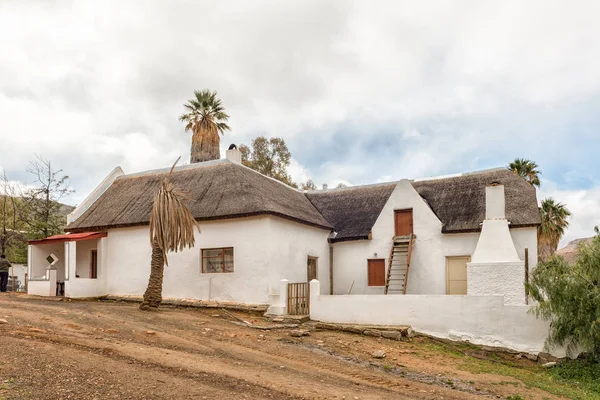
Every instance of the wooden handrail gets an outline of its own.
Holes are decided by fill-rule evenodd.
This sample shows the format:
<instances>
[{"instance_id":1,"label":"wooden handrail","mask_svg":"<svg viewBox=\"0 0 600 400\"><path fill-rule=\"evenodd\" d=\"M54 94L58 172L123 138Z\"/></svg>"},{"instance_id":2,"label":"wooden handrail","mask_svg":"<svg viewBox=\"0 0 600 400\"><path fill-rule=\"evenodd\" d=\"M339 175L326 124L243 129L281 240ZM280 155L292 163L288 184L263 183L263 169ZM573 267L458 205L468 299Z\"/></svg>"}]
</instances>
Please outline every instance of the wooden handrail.
<instances>
[{"instance_id":1,"label":"wooden handrail","mask_svg":"<svg viewBox=\"0 0 600 400\"><path fill-rule=\"evenodd\" d=\"M407 259L407 263L406 272L403 285L403 294L406 294L407 284L409 271L411 258L412 249L413 243L413 239L414 235L412 233L409 240Z\"/></svg>"}]
</instances>

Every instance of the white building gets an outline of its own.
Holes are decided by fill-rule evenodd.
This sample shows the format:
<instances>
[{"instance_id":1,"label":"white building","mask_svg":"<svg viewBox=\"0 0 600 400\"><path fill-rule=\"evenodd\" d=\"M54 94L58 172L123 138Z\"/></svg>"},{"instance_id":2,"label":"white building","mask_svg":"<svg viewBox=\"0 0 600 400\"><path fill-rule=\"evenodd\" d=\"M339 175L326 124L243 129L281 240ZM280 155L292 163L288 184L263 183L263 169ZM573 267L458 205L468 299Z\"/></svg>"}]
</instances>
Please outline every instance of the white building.
<instances>
[{"instance_id":1,"label":"white building","mask_svg":"<svg viewBox=\"0 0 600 400\"><path fill-rule=\"evenodd\" d=\"M481 270L476 264L475 253L486 212L486 188L491 185L498 188L492 195L506 203L507 230L519 261L534 266L537 258L537 226L540 222L535 189L511 171L498 169L430 180L403 181L320 191L302 192L260 174L240 164L239 150L228 150L228 158L176 168L171 179L174 185L190 193L189 207L199 223L195 248L169 255L169 267L165 268L163 297L279 305L280 279L303 283L318 278L322 294L390 294L465 295L471 288L479 294L488 290L468 281L481 281ZM154 193L169 169L126 175L117 167L69 217L68 234L29 243L29 294L56 295L57 282L64 282L64 296L85 297L107 295L142 295L148 282L151 251L148 226ZM505 290L522 293L508 302L524 302L523 279L518 276L516 286ZM409 263L408 279L402 278L395 284L392 277L406 269ZM59 260L50 268L47 257L51 254ZM390 261L400 264L399 270L389 269ZM411 245L408 259L408 241Z\"/></svg>"}]
</instances>

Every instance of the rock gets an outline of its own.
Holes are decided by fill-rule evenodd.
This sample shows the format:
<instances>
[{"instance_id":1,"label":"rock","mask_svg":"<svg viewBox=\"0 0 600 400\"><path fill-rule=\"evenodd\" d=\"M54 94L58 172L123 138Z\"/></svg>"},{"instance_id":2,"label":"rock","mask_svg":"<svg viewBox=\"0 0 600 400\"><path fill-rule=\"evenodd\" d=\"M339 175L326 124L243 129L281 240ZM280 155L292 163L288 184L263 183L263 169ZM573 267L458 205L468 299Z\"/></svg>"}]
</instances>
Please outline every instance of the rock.
<instances>
[{"instance_id":1,"label":"rock","mask_svg":"<svg viewBox=\"0 0 600 400\"><path fill-rule=\"evenodd\" d=\"M386 357L386 353L382 350L377 350L372 353L372 357L378 359L382 359Z\"/></svg>"},{"instance_id":2,"label":"rock","mask_svg":"<svg viewBox=\"0 0 600 400\"><path fill-rule=\"evenodd\" d=\"M540 363L555 362L559 361L559 359L558 358L551 355L551 354L544 352L542 352L538 354L537 359Z\"/></svg>"},{"instance_id":3,"label":"rock","mask_svg":"<svg viewBox=\"0 0 600 400\"><path fill-rule=\"evenodd\" d=\"M402 335L400 332L396 331L382 331L381 333L382 337L397 340L401 340L399 339L403 336Z\"/></svg>"},{"instance_id":4,"label":"rock","mask_svg":"<svg viewBox=\"0 0 600 400\"><path fill-rule=\"evenodd\" d=\"M338 326L333 324L322 323L318 323L316 327L319 329L330 330L338 330L342 329Z\"/></svg>"},{"instance_id":5,"label":"rock","mask_svg":"<svg viewBox=\"0 0 600 400\"><path fill-rule=\"evenodd\" d=\"M310 332L309 332L305 330L293 330L290 332L290 336L295 337L299 337L310 336Z\"/></svg>"},{"instance_id":6,"label":"rock","mask_svg":"<svg viewBox=\"0 0 600 400\"><path fill-rule=\"evenodd\" d=\"M278 323L283 323L285 321L284 318L273 318L272 317L271 322Z\"/></svg>"},{"instance_id":7,"label":"rock","mask_svg":"<svg viewBox=\"0 0 600 400\"><path fill-rule=\"evenodd\" d=\"M357 334L362 334L364 330L364 328L361 329L361 328L354 326L344 326L343 329L343 331L352 333Z\"/></svg>"},{"instance_id":8,"label":"rock","mask_svg":"<svg viewBox=\"0 0 600 400\"><path fill-rule=\"evenodd\" d=\"M555 366L556 364L557 366L557 362L549 362L542 365L545 368L550 368Z\"/></svg>"},{"instance_id":9,"label":"rock","mask_svg":"<svg viewBox=\"0 0 600 400\"><path fill-rule=\"evenodd\" d=\"M214 318L218 318L221 316L218 314L214 314L210 316Z\"/></svg>"},{"instance_id":10,"label":"rock","mask_svg":"<svg viewBox=\"0 0 600 400\"><path fill-rule=\"evenodd\" d=\"M538 356L534 354L524 353L523 356L528 359L535 362L538 361Z\"/></svg>"},{"instance_id":11,"label":"rock","mask_svg":"<svg viewBox=\"0 0 600 400\"><path fill-rule=\"evenodd\" d=\"M0 324L8 324L8 321L5 319L0 319Z\"/></svg>"},{"instance_id":12,"label":"rock","mask_svg":"<svg viewBox=\"0 0 600 400\"><path fill-rule=\"evenodd\" d=\"M33 328L29 328L29 331L34 332L41 333L45 333L46 331L41 329L32 327Z\"/></svg>"},{"instance_id":13,"label":"rock","mask_svg":"<svg viewBox=\"0 0 600 400\"><path fill-rule=\"evenodd\" d=\"M156 335L158 334L154 331L149 330L145 332L145 334L150 335Z\"/></svg>"},{"instance_id":14,"label":"rock","mask_svg":"<svg viewBox=\"0 0 600 400\"><path fill-rule=\"evenodd\" d=\"M367 329L362 333L367 336L380 337L382 336L382 334L380 330L372 329Z\"/></svg>"}]
</instances>

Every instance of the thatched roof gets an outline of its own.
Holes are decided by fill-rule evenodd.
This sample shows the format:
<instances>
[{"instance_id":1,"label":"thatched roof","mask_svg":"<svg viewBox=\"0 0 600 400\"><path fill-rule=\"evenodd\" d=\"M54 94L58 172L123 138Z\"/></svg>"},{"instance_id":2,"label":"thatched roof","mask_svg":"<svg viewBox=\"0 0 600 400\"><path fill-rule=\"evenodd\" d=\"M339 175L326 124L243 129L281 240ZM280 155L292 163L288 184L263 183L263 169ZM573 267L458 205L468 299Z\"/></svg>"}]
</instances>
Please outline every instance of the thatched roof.
<instances>
[{"instance_id":1,"label":"thatched roof","mask_svg":"<svg viewBox=\"0 0 600 400\"><path fill-rule=\"evenodd\" d=\"M200 221L270 214L313 226L328 229L333 228L301 192L243 166L225 159L175 168L171 180L173 185L188 192L191 198L188 205L195 219ZM121 176L78 218L66 227L66 231L75 232L104 230L109 228L148 225L155 193L159 187L162 180L168 173L169 169Z\"/></svg>"},{"instance_id":2,"label":"thatched roof","mask_svg":"<svg viewBox=\"0 0 600 400\"><path fill-rule=\"evenodd\" d=\"M504 185L506 204L506 217L511 224L511 228L521 227L536 226L541 223L535 188L513 172L506 169L494 169L441 179L414 181L413 186L426 201L443 224L442 233L476 232L481 229L480 225L485 217L485 187L493 183L499 183Z\"/></svg>"},{"instance_id":3,"label":"thatched roof","mask_svg":"<svg viewBox=\"0 0 600 400\"><path fill-rule=\"evenodd\" d=\"M485 217L485 187L493 183L500 183L505 186L506 208L506 216L513 228L539 225L540 220L535 189L521 178L507 169L494 169L438 179L415 181L411 182L413 186L441 221L443 233L475 232L480 231L482 222ZM326 219L333 225L337 235L331 242L366 239L396 185L396 182L382 184L353 187L320 191L310 191L305 194Z\"/></svg>"},{"instance_id":4,"label":"thatched roof","mask_svg":"<svg viewBox=\"0 0 600 400\"><path fill-rule=\"evenodd\" d=\"M380 184L327 190L306 191L306 196L319 211L334 227L337 234L335 238L330 239L331 242L366 239L391 194L396 186L396 182Z\"/></svg>"},{"instance_id":5,"label":"thatched roof","mask_svg":"<svg viewBox=\"0 0 600 400\"><path fill-rule=\"evenodd\" d=\"M335 230L337 234L331 241L335 242L368 238L372 228L398 182L317 191L301 192L241 165L227 160L218 160L175 168L171 181L175 186L189 192L191 199L188 204L195 219L201 221L269 214L285 218L316 227ZM412 181L413 186L442 222L443 233L474 232L481 230L480 225L485 217L485 187L493 182L505 185L506 215L512 227L537 226L540 221L535 189L514 173L505 169L495 169L439 179ZM153 201L153 196L169 169L120 176L86 211L65 229L70 232L101 231L109 228L148 225Z\"/></svg>"}]
</instances>

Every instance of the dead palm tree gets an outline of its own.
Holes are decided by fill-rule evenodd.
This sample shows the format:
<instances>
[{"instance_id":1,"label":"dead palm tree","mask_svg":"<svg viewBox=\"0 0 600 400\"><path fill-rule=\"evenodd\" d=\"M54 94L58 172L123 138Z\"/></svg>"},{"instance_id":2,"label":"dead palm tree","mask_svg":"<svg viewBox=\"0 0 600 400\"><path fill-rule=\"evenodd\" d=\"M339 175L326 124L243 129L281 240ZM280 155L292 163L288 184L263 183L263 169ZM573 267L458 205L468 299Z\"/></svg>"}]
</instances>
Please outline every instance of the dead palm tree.
<instances>
[{"instance_id":1,"label":"dead palm tree","mask_svg":"<svg viewBox=\"0 0 600 400\"><path fill-rule=\"evenodd\" d=\"M520 176L533 186L540 188L540 182L539 175L541 175L541 171L536 163L530 160L521 158L522 159L516 159L509 164L508 168Z\"/></svg>"},{"instance_id":2,"label":"dead palm tree","mask_svg":"<svg viewBox=\"0 0 600 400\"><path fill-rule=\"evenodd\" d=\"M541 224L538 228L538 260L545 261L553 255L556 251L559 243L566 230L569 225L568 218L571 214L567 208L563 203L557 202L552 198L547 198L542 201L540 209L541 220Z\"/></svg>"},{"instance_id":3,"label":"dead palm tree","mask_svg":"<svg viewBox=\"0 0 600 400\"><path fill-rule=\"evenodd\" d=\"M167 251L180 251L187 247L191 248L195 245L194 229L197 225L195 220L189 209L183 202L188 198L183 192L173 187L170 178L179 158L171 169L167 177L162 181L161 186L155 195L150 220L150 241L152 249L151 268L148 286L145 292L140 309L145 310L154 310L158 308L162 300L162 291L164 264L168 266Z\"/></svg>"},{"instance_id":4,"label":"dead palm tree","mask_svg":"<svg viewBox=\"0 0 600 400\"><path fill-rule=\"evenodd\" d=\"M192 138L191 155L190 163L195 163L218 159L220 158L220 149L219 151L220 138L219 134L223 134L227 130L231 129L226 123L229 117L224 111L221 100L217 98L217 91L211 91L206 89L201 91L194 91L195 98L184 104L186 111L179 119L186 123L185 130L193 132Z\"/></svg>"}]
</instances>

